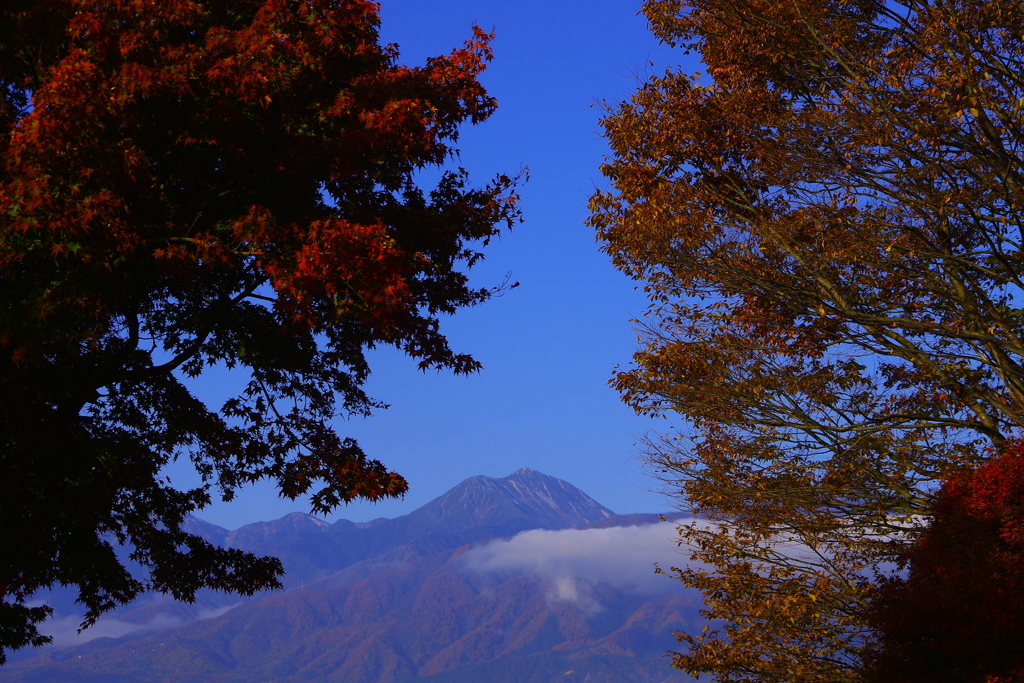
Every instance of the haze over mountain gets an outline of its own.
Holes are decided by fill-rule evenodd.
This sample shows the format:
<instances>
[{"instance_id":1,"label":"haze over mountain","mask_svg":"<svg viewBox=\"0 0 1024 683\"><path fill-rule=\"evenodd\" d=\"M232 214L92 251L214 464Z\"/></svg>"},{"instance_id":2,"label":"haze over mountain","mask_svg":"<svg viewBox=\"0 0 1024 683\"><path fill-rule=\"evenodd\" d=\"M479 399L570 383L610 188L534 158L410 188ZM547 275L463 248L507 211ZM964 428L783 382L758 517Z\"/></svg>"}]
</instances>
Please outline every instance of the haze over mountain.
<instances>
[{"instance_id":1,"label":"haze over mountain","mask_svg":"<svg viewBox=\"0 0 1024 683\"><path fill-rule=\"evenodd\" d=\"M675 642L669 629L698 625L699 597L681 590L678 583L654 574L653 561L672 564L672 526L653 515L618 516L564 481L524 468L504 478L472 477L409 515L357 524L343 520L330 525L300 513L230 531L191 518L190 529L216 543L280 557L286 569L285 591L237 604L239 599L207 592L191 607L155 596L103 620L97 628L119 638L98 638L82 645L36 653L13 653L20 661L0 669L0 682L83 681L333 681L386 683L411 680L453 683L464 681L602 681L624 683L678 679L663 655ZM57 590L49 600L62 615L56 625L68 627L68 597Z\"/></svg>"}]
</instances>

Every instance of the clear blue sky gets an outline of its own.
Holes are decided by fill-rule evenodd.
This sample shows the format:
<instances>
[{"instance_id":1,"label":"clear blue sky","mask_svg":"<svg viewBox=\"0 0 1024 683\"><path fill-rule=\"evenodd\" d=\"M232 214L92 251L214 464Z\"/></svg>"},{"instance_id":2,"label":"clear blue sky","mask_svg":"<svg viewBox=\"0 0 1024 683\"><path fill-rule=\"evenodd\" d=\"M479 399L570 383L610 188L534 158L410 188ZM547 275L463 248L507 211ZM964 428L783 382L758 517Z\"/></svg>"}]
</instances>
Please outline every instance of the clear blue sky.
<instances>
[{"instance_id":1,"label":"clear blue sky","mask_svg":"<svg viewBox=\"0 0 1024 683\"><path fill-rule=\"evenodd\" d=\"M681 63L690 71L698 70L697 59L659 45L648 32L637 1L616 0L382 0L382 40L399 44L403 63L419 66L427 57L446 53L470 37L473 22L496 33L495 58L481 80L500 103L497 113L485 123L462 131L458 164L467 168L478 185L500 172L512 174L528 166L531 180L521 189L524 222L487 248L487 261L471 271L479 286L498 284L508 270L522 286L480 307L460 312L444 325L455 350L473 353L485 366L481 373L468 377L420 373L412 361L389 349L372 353L369 392L392 406L370 418L341 423L341 433L357 438L367 452L407 478L411 489L403 501L351 504L333 516L358 521L406 514L472 475L505 476L523 465L565 479L617 512L662 511L670 508L636 460L636 437L650 430L665 431L666 421L635 417L607 384L614 365L627 365L636 340L629 319L643 311L646 303L633 282L614 270L584 223L587 198L602 181L598 168L607 149L599 130L600 102L627 99L645 73ZM305 504L279 499L269 482L242 492L231 504L216 503L198 516L228 528L310 509ZM235 381L221 373L200 380L200 395L213 401L226 397ZM179 464L169 469L173 480L184 485L191 479Z\"/></svg>"}]
</instances>

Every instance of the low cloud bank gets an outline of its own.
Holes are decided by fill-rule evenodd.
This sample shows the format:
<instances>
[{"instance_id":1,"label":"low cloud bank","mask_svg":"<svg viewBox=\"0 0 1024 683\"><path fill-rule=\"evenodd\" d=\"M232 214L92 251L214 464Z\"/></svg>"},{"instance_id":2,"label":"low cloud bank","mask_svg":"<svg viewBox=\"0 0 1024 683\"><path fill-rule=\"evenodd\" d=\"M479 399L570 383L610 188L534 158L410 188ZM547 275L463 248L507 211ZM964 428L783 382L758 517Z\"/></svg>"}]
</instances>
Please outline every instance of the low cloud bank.
<instances>
[{"instance_id":1,"label":"low cloud bank","mask_svg":"<svg viewBox=\"0 0 1024 683\"><path fill-rule=\"evenodd\" d=\"M43 648L31 650L32 657L50 649L60 649L83 644L96 639L107 637L115 639L130 635L141 635L174 628L183 625L187 621L179 617L160 613L142 624L122 621L112 617L102 618L93 625L79 633L78 630L82 619L81 615L70 615L64 616L59 614L40 625L41 632L52 637L52 642ZM215 609L203 610L197 615L196 620L217 617L235 606L231 605Z\"/></svg>"},{"instance_id":2,"label":"low cloud bank","mask_svg":"<svg viewBox=\"0 0 1024 683\"><path fill-rule=\"evenodd\" d=\"M572 602L580 602L585 599L583 585L606 584L618 590L637 595L655 595L683 590L680 583L655 572L655 562L663 569L686 564L689 558L685 551L675 546L677 523L664 522L650 525L577 530L534 530L523 532L510 539L490 542L470 549L463 557L464 569L480 573L498 573L515 572L528 573L550 581L552 588L551 597Z\"/></svg>"},{"instance_id":3,"label":"low cloud bank","mask_svg":"<svg viewBox=\"0 0 1024 683\"><path fill-rule=\"evenodd\" d=\"M159 615L144 624L126 622L111 618L99 620L96 624L78 633L81 620L81 616L71 615L51 619L43 624L39 630L53 637L51 646L58 649L82 644L98 638L108 637L114 639L137 633L148 633L180 626L184 622L179 618L168 615Z\"/></svg>"}]
</instances>

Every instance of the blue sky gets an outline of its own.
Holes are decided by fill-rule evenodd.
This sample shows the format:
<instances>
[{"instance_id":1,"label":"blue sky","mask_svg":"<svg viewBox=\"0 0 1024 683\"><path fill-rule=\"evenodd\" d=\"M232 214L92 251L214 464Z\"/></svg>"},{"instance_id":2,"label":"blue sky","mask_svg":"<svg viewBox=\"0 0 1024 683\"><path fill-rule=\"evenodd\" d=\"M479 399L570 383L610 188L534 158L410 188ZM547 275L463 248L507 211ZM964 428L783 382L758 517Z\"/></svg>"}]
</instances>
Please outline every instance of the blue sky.
<instances>
[{"instance_id":1,"label":"blue sky","mask_svg":"<svg viewBox=\"0 0 1024 683\"><path fill-rule=\"evenodd\" d=\"M387 348L371 354L370 394L392 405L370 418L340 423L341 433L357 438L366 451L409 479L410 492L403 500L348 505L333 516L358 521L406 514L472 475L504 476L525 466L565 479L617 512L662 511L670 507L636 459L636 437L650 430L665 431L667 422L635 416L606 384L616 364L627 365L636 340L629 319L643 312L645 301L632 282L614 270L584 223L587 198L602 181L598 167L607 151L598 126L601 100L615 102L628 97L644 74L682 63L689 72L699 68L695 58L659 45L648 32L637 2L602 0L580 1L498 0L382 0L382 40L398 44L404 64L419 65L428 57L446 53L470 37L473 23L495 32L494 59L482 80L499 102L498 112L484 124L462 130L459 160L478 185L497 175L529 167L530 180L521 190L524 222L486 248L487 261L471 271L478 286L496 285L509 270L521 286L478 308L463 311L445 322L454 349L472 353L485 365L481 373L468 377L419 372L412 361ZM307 504L279 499L272 485L264 482L242 492L230 504L216 503L199 516L227 528L309 509ZM200 395L213 401L228 394L234 379L217 373L199 382ZM169 471L176 482L187 484L189 476L180 464Z\"/></svg>"}]
</instances>

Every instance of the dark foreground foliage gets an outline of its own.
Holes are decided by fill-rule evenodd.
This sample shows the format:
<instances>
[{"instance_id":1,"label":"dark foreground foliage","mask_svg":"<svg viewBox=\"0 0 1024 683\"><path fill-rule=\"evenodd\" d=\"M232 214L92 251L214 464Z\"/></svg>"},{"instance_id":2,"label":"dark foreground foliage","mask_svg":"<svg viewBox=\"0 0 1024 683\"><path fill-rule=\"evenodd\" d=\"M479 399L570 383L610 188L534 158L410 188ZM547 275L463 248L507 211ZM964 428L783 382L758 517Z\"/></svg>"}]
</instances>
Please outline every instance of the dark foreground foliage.
<instances>
[{"instance_id":1,"label":"dark foreground foliage","mask_svg":"<svg viewBox=\"0 0 1024 683\"><path fill-rule=\"evenodd\" d=\"M477 362L448 348L437 317L486 299L491 292L470 289L461 268L481 257L475 249L515 216L508 177L480 190L469 188L464 171L449 172L429 194L411 183L416 169L445 162L460 124L484 120L496 107L476 78L490 58L488 35L476 30L465 46L415 69L398 65L396 48L378 44L378 5L365 0L278 0L85 2L81 0L11 0L0 7L0 521L0 651L46 641L36 628L48 610L25 603L38 589L55 584L78 586L88 625L103 612L150 589L189 601L200 586L247 594L278 585L279 562L213 546L180 528L186 514L257 479L275 479L285 497L308 495L321 513L351 499L401 495L407 484L328 425L339 414L364 414L378 405L360 389L369 371L363 350L378 344L395 345L427 368L474 372ZM248 382L240 394L211 410L184 383L214 365L232 367ZM181 492L156 476L166 462L191 457L206 484ZM130 575L115 551L127 547L143 575Z\"/></svg>"}]
</instances>

